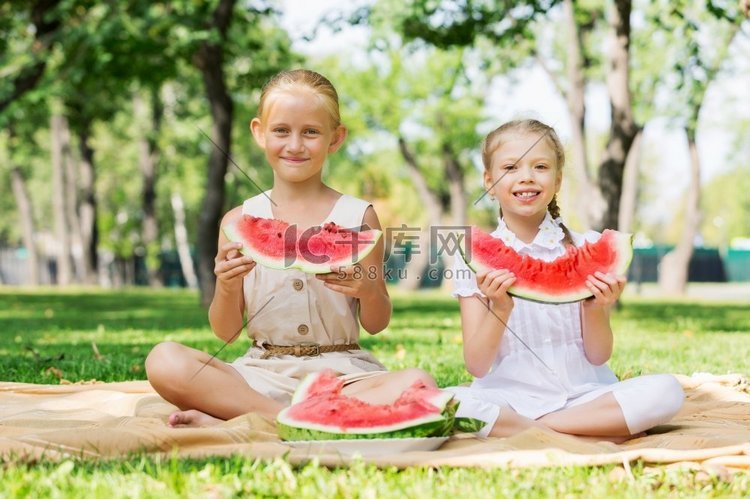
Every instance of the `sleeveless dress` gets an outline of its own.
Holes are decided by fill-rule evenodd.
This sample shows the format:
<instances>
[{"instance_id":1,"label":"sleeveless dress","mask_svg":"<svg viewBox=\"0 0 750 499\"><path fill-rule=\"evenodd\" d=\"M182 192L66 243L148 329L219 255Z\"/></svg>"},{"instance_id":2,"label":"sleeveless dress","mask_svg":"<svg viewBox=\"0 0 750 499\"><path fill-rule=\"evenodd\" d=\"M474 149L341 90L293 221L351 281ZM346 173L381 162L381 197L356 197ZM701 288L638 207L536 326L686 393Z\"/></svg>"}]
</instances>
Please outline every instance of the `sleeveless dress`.
<instances>
[{"instance_id":1,"label":"sleeveless dress","mask_svg":"<svg viewBox=\"0 0 750 499\"><path fill-rule=\"evenodd\" d=\"M288 404L300 380L308 374L326 369L333 369L348 383L384 373L386 369L372 354L363 350L324 353L318 356L304 357L281 355L263 359L263 344L290 346L311 342L321 345L354 344L359 340L358 300L327 288L315 276L296 269L277 270L258 265L244 278L244 294L247 316L251 319L247 328L248 335L255 343L244 355L230 364L247 382L251 388L282 403ZM323 223L333 222L348 229L362 227L364 214L370 203L344 194L337 201ZM270 200L271 190L243 202L243 214L274 219Z\"/></svg>"}]
</instances>

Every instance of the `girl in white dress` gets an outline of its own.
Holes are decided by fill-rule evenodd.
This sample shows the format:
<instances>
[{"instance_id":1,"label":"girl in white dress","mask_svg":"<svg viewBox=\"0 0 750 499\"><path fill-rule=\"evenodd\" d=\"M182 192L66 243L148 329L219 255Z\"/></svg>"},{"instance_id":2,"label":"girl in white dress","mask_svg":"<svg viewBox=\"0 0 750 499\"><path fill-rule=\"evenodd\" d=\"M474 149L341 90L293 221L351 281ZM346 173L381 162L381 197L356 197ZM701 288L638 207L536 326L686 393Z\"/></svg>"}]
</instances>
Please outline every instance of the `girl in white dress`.
<instances>
[{"instance_id":1,"label":"girl in white dress","mask_svg":"<svg viewBox=\"0 0 750 499\"><path fill-rule=\"evenodd\" d=\"M458 415L478 419L486 423L479 436L508 436L533 426L542 426L564 433L621 441L671 419L682 407L684 392L675 377L667 374L650 375L619 381L606 364L612 353L613 335L609 321L610 309L620 296L626 283L626 277L598 272L588 277L586 285L594 296L579 303L555 305L534 302L510 296L507 291L515 281L514 274L504 269L473 273L457 254L454 296L459 297L462 325L464 358L467 369L475 378L471 386L450 388L461 402ZM488 195L499 202L501 216L498 227L492 234L519 253L549 261L563 255L568 245L581 246L586 240L595 241L600 235L594 231L579 235L568 230L559 217L556 195L561 186L564 155L558 136L552 128L535 120L508 122L489 134L483 144L484 182Z\"/></svg>"},{"instance_id":2,"label":"girl in white dress","mask_svg":"<svg viewBox=\"0 0 750 499\"><path fill-rule=\"evenodd\" d=\"M417 380L434 388L434 378L417 368L390 373L369 353L358 348L359 324L372 335L388 326L392 308L383 277L384 244L381 238L375 249L358 264L334 269L329 274L309 275L297 270L274 270L259 266L249 257L239 253L240 244L229 242L221 231L215 260L216 288L208 316L216 336L227 343L235 340L248 317L247 333L254 342L246 355L230 364L213 358L207 353L172 342L159 343L150 353L145 363L149 381L161 396L181 409L168 417L170 426L206 426L252 411L273 417L290 402L297 383L309 373L331 368L344 378L344 394L373 403L390 403ZM279 73L263 87L257 117L251 121L251 131L258 145L263 149L275 176L272 190L257 195L224 215L222 227L244 214L283 220L298 227L299 233L329 221L348 228L367 227L381 229L377 215L369 203L337 192L323 183L321 175L327 156L340 148L348 132L340 122L337 92L326 78L307 69Z\"/></svg>"}]
</instances>

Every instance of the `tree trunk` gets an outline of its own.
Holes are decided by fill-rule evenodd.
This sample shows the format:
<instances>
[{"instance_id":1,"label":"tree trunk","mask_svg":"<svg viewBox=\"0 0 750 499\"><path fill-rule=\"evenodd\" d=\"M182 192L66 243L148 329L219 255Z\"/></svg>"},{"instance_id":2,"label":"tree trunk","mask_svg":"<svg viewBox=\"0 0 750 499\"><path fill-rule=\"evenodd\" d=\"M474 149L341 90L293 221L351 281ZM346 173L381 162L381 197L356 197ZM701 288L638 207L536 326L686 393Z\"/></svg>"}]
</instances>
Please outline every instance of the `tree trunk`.
<instances>
[{"instance_id":1,"label":"tree trunk","mask_svg":"<svg viewBox=\"0 0 750 499\"><path fill-rule=\"evenodd\" d=\"M693 254L694 242L698 233L701 218L700 209L700 161L695 138L695 132L689 126L686 130L690 160L690 180L688 188L684 229L681 237L675 249L666 254L661 261L659 268L659 287L665 294L674 295L681 295L685 293L688 280L689 263Z\"/></svg>"},{"instance_id":2,"label":"tree trunk","mask_svg":"<svg viewBox=\"0 0 750 499\"><path fill-rule=\"evenodd\" d=\"M86 268L84 247L81 223L79 216L79 182L78 165L71 148L70 137L70 131L65 120L65 126L62 133L63 143L62 157L65 173L65 215L69 234L74 273L74 282L85 282Z\"/></svg>"},{"instance_id":3,"label":"tree trunk","mask_svg":"<svg viewBox=\"0 0 750 499\"><path fill-rule=\"evenodd\" d=\"M430 257L430 230L426 227L437 227L442 223L443 211L439 199L430 190L414 155L403 137L399 137L398 142L401 153L407 165L407 170L414 186L427 214L427 226L420 229L418 241L411 239L414 243L415 251L411 252L411 257L398 284L399 288L409 291L413 291L419 288L422 282L422 277L428 265ZM410 231L403 235L410 238L416 235Z\"/></svg>"},{"instance_id":4,"label":"tree trunk","mask_svg":"<svg viewBox=\"0 0 750 499\"><path fill-rule=\"evenodd\" d=\"M639 188L639 171L641 155L643 133L640 129L634 139L629 153L628 154L624 172L619 214L618 221L618 230L622 232L633 232Z\"/></svg>"},{"instance_id":5,"label":"tree trunk","mask_svg":"<svg viewBox=\"0 0 750 499\"><path fill-rule=\"evenodd\" d=\"M569 114L572 138L571 168L575 175L574 187L572 191L573 203L578 217L583 228L589 228L596 215L602 211L604 204L601 193L592 180L589 169L585 128L585 96L586 84L582 34L576 21L574 4L573 0L565 0L563 5L567 36L567 65L568 91L564 94Z\"/></svg>"},{"instance_id":6,"label":"tree trunk","mask_svg":"<svg viewBox=\"0 0 750 499\"><path fill-rule=\"evenodd\" d=\"M80 155L79 171L80 179L80 185L79 214L81 226L82 245L85 276L84 281L88 284L96 284L98 271L98 252L97 202L95 189L96 175L93 150L89 144L91 125L90 121L86 121L77 128L78 143Z\"/></svg>"},{"instance_id":7,"label":"tree trunk","mask_svg":"<svg viewBox=\"0 0 750 499\"><path fill-rule=\"evenodd\" d=\"M54 114L51 118L51 159L53 190L52 206L56 240L57 247L55 251L56 261L56 284L60 286L68 286L72 280L71 251L70 230L67 222L65 197L66 179L64 164L65 130L67 130L67 123L64 117Z\"/></svg>"},{"instance_id":8,"label":"tree trunk","mask_svg":"<svg viewBox=\"0 0 750 499\"><path fill-rule=\"evenodd\" d=\"M448 143L443 143L443 161L449 185L451 219L453 226L452 231L457 233L458 238L465 236L465 229L467 222L467 217L466 210L467 204L464 173L460 166L459 160ZM436 239L441 236L439 236L431 231L429 236L430 246L434 244L445 269L451 268L453 262L448 258L454 254L448 251L457 251L457 247L444 247L441 241ZM441 282L441 287L448 292L451 282L444 278Z\"/></svg>"},{"instance_id":9,"label":"tree trunk","mask_svg":"<svg viewBox=\"0 0 750 499\"><path fill-rule=\"evenodd\" d=\"M690 161L690 181L688 190L684 229L681 238L674 250L664 256L660 264L659 275L659 284L662 291L668 294L684 294L686 289L689 276L689 263L693 253L694 242L698 234L701 220L700 203L700 160L697 147L697 137L698 122L703 102L709 86L715 77L727 55L732 42L739 31L739 22L731 25L723 44L719 46L712 63L702 67L705 75L703 80L692 86L693 91L689 96L690 112L685 129L688 142Z\"/></svg>"},{"instance_id":10,"label":"tree trunk","mask_svg":"<svg viewBox=\"0 0 750 499\"><path fill-rule=\"evenodd\" d=\"M231 147L231 136L233 109L233 103L227 91L223 69L223 59L224 53L222 43L225 38L227 29L231 20L235 0L221 0L213 14L212 24L219 32L221 36L220 44L208 42L203 43L194 55L193 62L201 72L213 121L211 136L213 143L209 157L206 189L199 218L198 235L198 277L200 285L200 297L202 305L207 307L212 300L215 286L214 261L217 249L220 222L224 209L225 187L224 183Z\"/></svg>"},{"instance_id":11,"label":"tree trunk","mask_svg":"<svg viewBox=\"0 0 750 499\"><path fill-rule=\"evenodd\" d=\"M142 128L147 131L140 136L138 145L140 169L142 176L142 207L143 217L141 231L141 240L146 253L146 265L149 285L153 287L159 287L164 285L159 276L158 261L159 246L158 241L159 232L156 211L156 195L157 167L160 153L158 149L157 141L160 130L163 113L163 108L159 94L158 89L151 89L150 101L150 126ZM134 96L134 110L137 115L141 115L141 122L146 122L142 115L147 114L144 104L140 95L137 92Z\"/></svg>"},{"instance_id":12,"label":"tree trunk","mask_svg":"<svg viewBox=\"0 0 750 499\"><path fill-rule=\"evenodd\" d=\"M198 287L198 280L194 270L194 263L190 251L189 240L185 224L184 203L179 193L174 192L171 197L171 204L173 211L175 223L174 227L175 233L175 240L182 272L188 287L194 289Z\"/></svg>"},{"instance_id":13,"label":"tree trunk","mask_svg":"<svg viewBox=\"0 0 750 499\"><path fill-rule=\"evenodd\" d=\"M631 0L616 0L610 9L609 22L611 30L609 48L607 56L607 84L610 101L611 121L609 137L599 168L598 184L604 201L604 210L597 218L594 228L598 230L617 227L618 223L623 176L626 160L634 139L639 129L634 120L631 103L631 96L629 84L629 53Z\"/></svg>"},{"instance_id":14,"label":"tree trunk","mask_svg":"<svg viewBox=\"0 0 750 499\"><path fill-rule=\"evenodd\" d=\"M38 253L34 239L34 229L33 212L31 202L26 185L24 177L19 167L15 166L11 170L11 180L13 193L17 204L22 232L22 238L23 244L27 251L28 259L29 284L36 286L40 284L39 265Z\"/></svg>"},{"instance_id":15,"label":"tree trunk","mask_svg":"<svg viewBox=\"0 0 750 499\"><path fill-rule=\"evenodd\" d=\"M464 174L459 162L449 143L443 143L443 161L447 179L449 184L450 206L451 218L454 225L461 226L465 225L467 220L466 209L467 204Z\"/></svg>"}]
</instances>

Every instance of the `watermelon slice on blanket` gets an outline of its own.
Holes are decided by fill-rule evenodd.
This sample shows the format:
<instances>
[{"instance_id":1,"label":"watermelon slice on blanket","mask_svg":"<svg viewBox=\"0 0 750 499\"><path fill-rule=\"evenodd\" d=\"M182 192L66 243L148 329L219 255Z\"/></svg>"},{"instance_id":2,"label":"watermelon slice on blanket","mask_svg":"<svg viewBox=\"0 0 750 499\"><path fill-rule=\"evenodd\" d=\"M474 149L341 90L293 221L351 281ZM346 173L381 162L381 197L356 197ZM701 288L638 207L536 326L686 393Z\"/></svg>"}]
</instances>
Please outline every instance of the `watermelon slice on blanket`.
<instances>
[{"instance_id":1,"label":"watermelon slice on blanket","mask_svg":"<svg viewBox=\"0 0 750 499\"><path fill-rule=\"evenodd\" d=\"M426 386L419 381L402 393L394 403L382 405L371 404L342 394L343 383L331 370L309 375L301 382L293 397L292 404L280 412L277 418L278 433L282 440L293 441L357 439L414 438L449 436L451 432L458 403L453 400L454 395L449 392Z\"/></svg>"},{"instance_id":2,"label":"watermelon slice on blanket","mask_svg":"<svg viewBox=\"0 0 750 499\"><path fill-rule=\"evenodd\" d=\"M583 300L593 295L585 285L587 277L597 271L619 275L625 274L632 259L632 235L612 230L604 230L599 239L594 242L588 242L578 247L569 247L564 255L552 261L548 262L525 255L520 255L501 240L476 227L471 227L470 237L465 237L460 243L459 249L467 264L473 271L500 269L508 269L516 275L516 282L507 292L512 295L536 301L550 303L567 303Z\"/></svg>"},{"instance_id":3,"label":"watermelon slice on blanket","mask_svg":"<svg viewBox=\"0 0 750 499\"><path fill-rule=\"evenodd\" d=\"M367 256L373 249L381 236L382 232L376 229L357 231L346 229L331 223L301 231L295 226L279 220L244 215L235 221L224 226L223 231L230 241L243 243L241 253L251 256L257 263L273 269L286 269L295 268L308 273L328 273L333 268L353 265Z\"/></svg>"}]
</instances>

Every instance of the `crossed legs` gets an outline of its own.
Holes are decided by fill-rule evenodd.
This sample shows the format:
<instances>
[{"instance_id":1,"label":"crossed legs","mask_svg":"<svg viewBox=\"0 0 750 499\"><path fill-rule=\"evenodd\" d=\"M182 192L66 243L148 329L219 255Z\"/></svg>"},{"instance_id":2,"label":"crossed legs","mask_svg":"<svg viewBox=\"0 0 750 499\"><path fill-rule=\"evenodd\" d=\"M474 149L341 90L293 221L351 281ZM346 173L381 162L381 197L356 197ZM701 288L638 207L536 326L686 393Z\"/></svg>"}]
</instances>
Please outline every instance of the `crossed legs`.
<instances>
[{"instance_id":1,"label":"crossed legs","mask_svg":"<svg viewBox=\"0 0 750 499\"><path fill-rule=\"evenodd\" d=\"M164 342L155 346L147 357L145 366L149 381L161 397L181 409L169 416L169 426L210 426L249 412L256 412L273 419L285 405L252 389L241 375L230 366L204 352L173 342ZM408 369L366 378L346 385L343 390L344 395L355 397L370 403L381 404L393 402L403 390L419 380L429 386L436 386L432 376L419 369Z\"/></svg>"},{"instance_id":2,"label":"crossed legs","mask_svg":"<svg viewBox=\"0 0 750 499\"><path fill-rule=\"evenodd\" d=\"M496 421L488 435L494 437L508 437L533 427L546 428L560 433L569 434L593 440L606 440L616 443L620 443L636 436L630 433L619 405L612 394L608 393L584 404L560 410L546 415L536 420L520 415L508 406L502 408Z\"/></svg>"},{"instance_id":3,"label":"crossed legs","mask_svg":"<svg viewBox=\"0 0 750 499\"><path fill-rule=\"evenodd\" d=\"M169 416L169 426L204 426L217 423L251 411L273 418L283 408L282 404L253 390L236 370L218 359L211 359L210 354L173 342L164 342L155 346L147 357L145 366L149 381L162 398L182 409Z\"/></svg>"},{"instance_id":4,"label":"crossed legs","mask_svg":"<svg viewBox=\"0 0 750 499\"><path fill-rule=\"evenodd\" d=\"M459 415L478 418L487 421L495 420L493 425L480 434L498 437L506 437L532 427L544 427L557 432L601 440L608 440L618 443L641 434L648 429L671 420L682 407L684 396L681 386L673 375L659 374L628 379L603 388L572 401L565 407L534 420L520 415L506 404L496 405L481 398L480 392L469 389L458 389L464 410L459 407Z\"/></svg>"}]
</instances>

